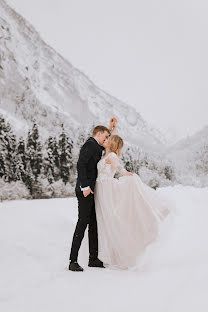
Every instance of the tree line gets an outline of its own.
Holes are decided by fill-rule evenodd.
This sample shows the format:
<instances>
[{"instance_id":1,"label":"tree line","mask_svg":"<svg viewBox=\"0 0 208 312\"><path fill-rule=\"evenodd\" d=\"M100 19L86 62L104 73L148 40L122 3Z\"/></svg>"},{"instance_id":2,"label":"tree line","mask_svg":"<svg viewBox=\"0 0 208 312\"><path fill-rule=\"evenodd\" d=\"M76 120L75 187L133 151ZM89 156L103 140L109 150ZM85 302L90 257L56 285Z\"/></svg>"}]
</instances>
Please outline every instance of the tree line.
<instances>
[{"instance_id":1,"label":"tree line","mask_svg":"<svg viewBox=\"0 0 208 312\"><path fill-rule=\"evenodd\" d=\"M34 120L32 127L28 132L26 138L21 137L17 138L12 129L10 124L0 115L0 178L9 183L19 181L23 182L29 191L32 197L38 197L38 189L40 186L40 179L46 179L51 184L59 180L63 180L64 184L72 182L73 179L72 174L73 163L72 154L73 142L67 135L62 123L61 131L58 137L50 135L44 144L41 142L38 127L38 126Z\"/></svg>"},{"instance_id":2,"label":"tree line","mask_svg":"<svg viewBox=\"0 0 208 312\"><path fill-rule=\"evenodd\" d=\"M35 120L25 137L17 137L14 132L9 122L7 122L3 116L0 116L0 175L1 183L6 183L6 188L10 183L10 191L18 193L22 186L29 192L30 198L48 198L56 196L67 196L73 193L76 180L76 164L80 147L91 134L91 128L84 131L78 130L73 139L69 136L62 123L60 133L56 136L49 136L44 143L40 136L38 126ZM123 151L122 160L127 170L137 173L145 183L154 188L172 183L175 179L173 166L169 163L160 158L160 155L149 154L140 147L133 147L129 146ZM2 195L0 190L0 199L8 198L6 193ZM19 181L21 185L12 189L11 185L18 184Z\"/></svg>"}]
</instances>

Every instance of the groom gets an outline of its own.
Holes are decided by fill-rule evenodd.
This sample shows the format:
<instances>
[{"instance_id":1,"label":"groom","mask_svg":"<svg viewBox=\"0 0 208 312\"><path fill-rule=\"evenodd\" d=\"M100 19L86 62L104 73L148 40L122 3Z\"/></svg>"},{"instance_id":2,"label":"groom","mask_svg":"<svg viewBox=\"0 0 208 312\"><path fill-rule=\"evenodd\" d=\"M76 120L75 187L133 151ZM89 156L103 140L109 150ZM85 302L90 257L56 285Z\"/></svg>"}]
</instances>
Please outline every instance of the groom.
<instances>
[{"instance_id":1,"label":"groom","mask_svg":"<svg viewBox=\"0 0 208 312\"><path fill-rule=\"evenodd\" d=\"M97 224L94 197L94 191L97 174L97 164L101 158L104 147L102 146L107 138L109 137L114 126L114 121L113 117L110 121L109 129L104 126L96 126L93 130L93 135L84 144L81 148L77 165L78 176L75 190L78 203L78 220L73 237L70 256L69 270L74 271L83 271L83 268L77 263L78 254L84 235L84 233L88 224L89 250L89 260L88 267L97 267L104 268L103 263L98 258L98 247Z\"/></svg>"}]
</instances>

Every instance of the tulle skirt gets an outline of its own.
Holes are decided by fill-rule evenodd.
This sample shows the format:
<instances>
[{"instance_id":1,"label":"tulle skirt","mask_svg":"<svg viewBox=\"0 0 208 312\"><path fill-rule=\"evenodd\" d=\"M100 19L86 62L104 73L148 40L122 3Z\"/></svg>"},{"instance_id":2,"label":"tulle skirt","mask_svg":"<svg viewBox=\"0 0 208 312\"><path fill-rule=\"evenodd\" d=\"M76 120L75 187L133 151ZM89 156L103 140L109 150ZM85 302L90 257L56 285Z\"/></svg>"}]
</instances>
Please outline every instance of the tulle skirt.
<instances>
[{"instance_id":1,"label":"tulle skirt","mask_svg":"<svg viewBox=\"0 0 208 312\"><path fill-rule=\"evenodd\" d=\"M160 223L169 213L169 209L166 201L164 201L158 196L157 192L142 182L138 175L134 174L133 176L123 176L118 179L114 178L107 178L97 179L95 190L95 204L98 228L98 240L99 244L98 257L108 267L123 269L127 269L136 266L146 247L151 243L157 239Z\"/></svg>"}]
</instances>

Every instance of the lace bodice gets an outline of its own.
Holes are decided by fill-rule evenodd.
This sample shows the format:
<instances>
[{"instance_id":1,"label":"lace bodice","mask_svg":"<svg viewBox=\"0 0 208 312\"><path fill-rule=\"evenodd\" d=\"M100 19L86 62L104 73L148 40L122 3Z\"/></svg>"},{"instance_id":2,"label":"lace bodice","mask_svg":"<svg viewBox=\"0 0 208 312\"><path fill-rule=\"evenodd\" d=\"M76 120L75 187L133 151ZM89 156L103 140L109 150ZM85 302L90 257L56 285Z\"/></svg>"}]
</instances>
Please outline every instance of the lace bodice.
<instances>
[{"instance_id":1,"label":"lace bodice","mask_svg":"<svg viewBox=\"0 0 208 312\"><path fill-rule=\"evenodd\" d=\"M97 179L109 178L113 178L116 172L120 173L122 175L126 175L127 171L121 163L121 162L118 156L113 152L112 152L105 156L98 162L97 166L98 170L98 174ZM109 164L107 163L106 162L107 158L110 163Z\"/></svg>"}]
</instances>

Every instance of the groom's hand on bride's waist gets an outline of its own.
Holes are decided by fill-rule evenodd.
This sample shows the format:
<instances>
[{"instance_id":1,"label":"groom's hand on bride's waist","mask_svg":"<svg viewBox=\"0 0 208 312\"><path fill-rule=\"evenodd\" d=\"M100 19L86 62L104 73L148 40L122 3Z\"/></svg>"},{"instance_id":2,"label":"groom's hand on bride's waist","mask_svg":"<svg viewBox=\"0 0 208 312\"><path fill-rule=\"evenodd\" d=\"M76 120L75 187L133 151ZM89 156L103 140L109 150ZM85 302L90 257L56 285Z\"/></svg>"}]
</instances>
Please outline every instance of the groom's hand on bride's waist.
<instances>
[{"instance_id":1,"label":"groom's hand on bride's waist","mask_svg":"<svg viewBox=\"0 0 208 312\"><path fill-rule=\"evenodd\" d=\"M92 188L88 188L88 189L83 191L84 198L85 197L87 197L90 193L94 194L94 192L90 189Z\"/></svg>"}]
</instances>

